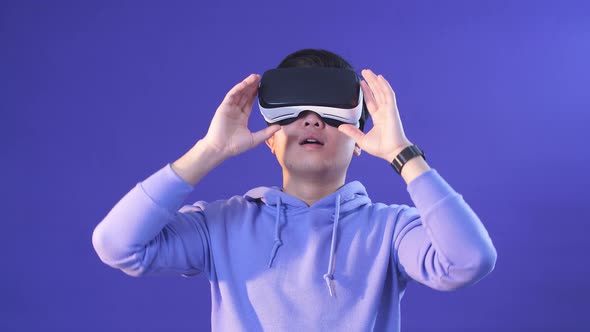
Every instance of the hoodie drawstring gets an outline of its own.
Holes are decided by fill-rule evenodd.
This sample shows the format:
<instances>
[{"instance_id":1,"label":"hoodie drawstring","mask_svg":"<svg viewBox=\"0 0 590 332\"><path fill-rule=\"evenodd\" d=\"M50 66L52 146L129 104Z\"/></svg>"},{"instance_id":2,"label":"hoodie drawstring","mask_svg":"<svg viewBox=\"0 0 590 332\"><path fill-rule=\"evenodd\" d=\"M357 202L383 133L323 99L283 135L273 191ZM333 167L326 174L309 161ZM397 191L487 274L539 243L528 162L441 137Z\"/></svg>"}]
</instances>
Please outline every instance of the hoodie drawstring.
<instances>
[{"instance_id":1,"label":"hoodie drawstring","mask_svg":"<svg viewBox=\"0 0 590 332\"><path fill-rule=\"evenodd\" d=\"M330 296L334 296L333 283L335 266L334 261L335 248L337 237L337 232L339 219L340 207L340 195L338 194L336 199L336 203L335 218L333 226L332 235L331 245L329 259L328 272L322 277L325 279L330 295Z\"/></svg>"},{"instance_id":2,"label":"hoodie drawstring","mask_svg":"<svg viewBox=\"0 0 590 332\"><path fill-rule=\"evenodd\" d=\"M277 199L277 207L275 223L275 233L274 244L270 255L270 259L268 265L269 269L272 265L273 261L275 257L279 247L283 244L282 240L280 238L279 227L280 219L280 215L281 201L279 196Z\"/></svg>"},{"instance_id":3,"label":"hoodie drawstring","mask_svg":"<svg viewBox=\"0 0 590 332\"><path fill-rule=\"evenodd\" d=\"M328 268L327 273L323 275L329 291L330 296L335 296L333 285L335 265L335 253L340 211L340 195L338 194L336 198L336 205L333 225ZM280 237L279 227L280 223L280 214L281 202L280 197L277 200L277 206L275 222L275 235L273 248L272 248L268 265L268 269L271 267L277 252L279 248L283 243Z\"/></svg>"}]
</instances>

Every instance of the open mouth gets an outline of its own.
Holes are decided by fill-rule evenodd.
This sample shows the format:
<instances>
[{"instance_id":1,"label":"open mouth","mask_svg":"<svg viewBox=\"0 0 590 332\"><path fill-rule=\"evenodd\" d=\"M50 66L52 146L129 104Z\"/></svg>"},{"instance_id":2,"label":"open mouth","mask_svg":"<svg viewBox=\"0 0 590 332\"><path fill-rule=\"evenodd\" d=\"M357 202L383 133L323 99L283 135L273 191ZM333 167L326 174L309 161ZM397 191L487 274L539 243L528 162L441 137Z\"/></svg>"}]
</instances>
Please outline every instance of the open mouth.
<instances>
[{"instance_id":1,"label":"open mouth","mask_svg":"<svg viewBox=\"0 0 590 332\"><path fill-rule=\"evenodd\" d=\"M318 145L323 146L324 144L324 142L318 136L311 134L307 134L309 135L305 135L299 142L300 145Z\"/></svg>"},{"instance_id":2,"label":"open mouth","mask_svg":"<svg viewBox=\"0 0 590 332\"><path fill-rule=\"evenodd\" d=\"M307 138L309 139L306 139L301 142L300 141L300 145L314 144L315 145L323 145L321 146L325 145L320 141L316 139L311 138Z\"/></svg>"}]
</instances>

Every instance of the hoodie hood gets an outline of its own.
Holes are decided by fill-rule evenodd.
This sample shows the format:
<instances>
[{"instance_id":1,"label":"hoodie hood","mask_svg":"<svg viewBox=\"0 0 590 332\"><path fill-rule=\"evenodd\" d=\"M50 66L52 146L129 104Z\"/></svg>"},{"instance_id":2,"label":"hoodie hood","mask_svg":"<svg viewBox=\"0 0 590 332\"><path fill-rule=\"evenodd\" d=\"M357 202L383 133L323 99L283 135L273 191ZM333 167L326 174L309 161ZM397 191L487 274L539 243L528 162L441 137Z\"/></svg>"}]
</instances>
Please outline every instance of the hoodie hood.
<instances>
[{"instance_id":1,"label":"hoodie hood","mask_svg":"<svg viewBox=\"0 0 590 332\"><path fill-rule=\"evenodd\" d=\"M340 218L355 210L361 206L371 202L367 194L365 187L358 181L353 181L343 186L333 193L321 199L312 205L308 207L304 201L285 193L279 187L261 187L255 188L247 192L244 196L247 201L255 201L259 200L268 206L276 208L275 219L275 230L273 246L270 253L268 268L271 268L274 259L279 249L283 244L280 234L280 212L282 207L291 211L308 208L321 208L333 210L333 223L329 259L327 266L327 272L322 276L325 280L330 296L335 296L333 285L335 266L334 262L338 232L338 226Z\"/></svg>"}]
</instances>

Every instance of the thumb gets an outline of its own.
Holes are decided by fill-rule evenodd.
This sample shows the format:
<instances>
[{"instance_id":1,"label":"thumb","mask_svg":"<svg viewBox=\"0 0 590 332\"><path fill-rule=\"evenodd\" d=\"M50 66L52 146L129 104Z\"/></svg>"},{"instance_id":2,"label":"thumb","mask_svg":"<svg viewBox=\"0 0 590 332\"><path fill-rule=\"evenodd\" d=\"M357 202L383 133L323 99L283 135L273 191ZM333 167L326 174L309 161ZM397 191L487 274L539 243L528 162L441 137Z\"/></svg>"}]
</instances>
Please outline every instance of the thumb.
<instances>
[{"instance_id":1,"label":"thumb","mask_svg":"<svg viewBox=\"0 0 590 332\"><path fill-rule=\"evenodd\" d=\"M281 129L281 125L271 125L266 128L253 133L252 135L253 139L253 146L257 146L264 141L272 136L273 134Z\"/></svg>"},{"instance_id":2,"label":"thumb","mask_svg":"<svg viewBox=\"0 0 590 332\"><path fill-rule=\"evenodd\" d=\"M363 132L354 126L350 124L343 124L338 127L338 130L346 135L351 138L360 146L359 142L362 141L362 140L365 135Z\"/></svg>"}]
</instances>

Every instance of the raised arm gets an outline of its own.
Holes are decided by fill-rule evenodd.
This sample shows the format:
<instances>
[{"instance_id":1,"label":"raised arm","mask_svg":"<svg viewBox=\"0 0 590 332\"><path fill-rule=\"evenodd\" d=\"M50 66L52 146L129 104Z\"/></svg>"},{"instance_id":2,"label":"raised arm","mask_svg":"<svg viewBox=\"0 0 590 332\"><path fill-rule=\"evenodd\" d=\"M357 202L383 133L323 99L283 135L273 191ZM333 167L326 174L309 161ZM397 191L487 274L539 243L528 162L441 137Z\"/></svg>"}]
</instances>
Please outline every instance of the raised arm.
<instances>
[{"instance_id":1,"label":"raised arm","mask_svg":"<svg viewBox=\"0 0 590 332\"><path fill-rule=\"evenodd\" d=\"M138 276L150 273L173 273L189 275L196 274L207 269L209 240L204 213L195 206L187 206L179 210L183 202L194 187L207 173L226 159L255 147L278 130L280 126L271 126L253 134L247 127L248 120L260 77L253 73L229 91L213 117L207 134L201 139L184 155L173 163L166 166L135 186L119 201L96 227L93 233L92 242L97 253L103 262L132 276Z\"/></svg>"},{"instance_id":2,"label":"raised arm","mask_svg":"<svg viewBox=\"0 0 590 332\"><path fill-rule=\"evenodd\" d=\"M420 156L409 160L402 169L401 175L407 184L410 195L416 207L406 207L398 217L392 247L394 259L405 276L418 281L434 289L449 290L468 285L478 281L494 269L497 253L485 228L478 217L460 195ZM364 79L361 83L367 107L373 119L374 127L366 134L351 125L340 125L339 130L353 139L365 151L390 163L405 147L412 145L405 135L399 114L393 89L382 75L375 75L371 70L362 70Z\"/></svg>"}]
</instances>

